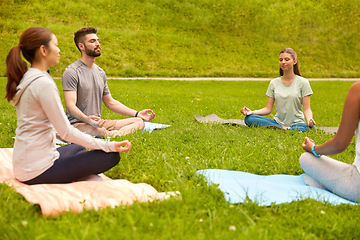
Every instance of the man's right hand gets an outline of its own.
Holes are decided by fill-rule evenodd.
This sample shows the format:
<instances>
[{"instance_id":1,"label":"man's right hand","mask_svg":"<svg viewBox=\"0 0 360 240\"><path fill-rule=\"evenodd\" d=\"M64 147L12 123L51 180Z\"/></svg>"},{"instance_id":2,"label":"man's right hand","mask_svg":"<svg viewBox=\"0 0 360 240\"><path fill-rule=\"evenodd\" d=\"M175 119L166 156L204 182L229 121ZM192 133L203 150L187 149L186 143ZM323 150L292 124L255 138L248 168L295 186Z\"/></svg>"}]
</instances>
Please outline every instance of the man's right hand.
<instances>
[{"instance_id":1,"label":"man's right hand","mask_svg":"<svg viewBox=\"0 0 360 240\"><path fill-rule=\"evenodd\" d=\"M91 115L92 116L88 116L87 120L86 124L87 123L96 128L101 128L102 124L103 126L104 120L99 117Z\"/></svg>"},{"instance_id":2,"label":"man's right hand","mask_svg":"<svg viewBox=\"0 0 360 240\"><path fill-rule=\"evenodd\" d=\"M117 152L126 152L130 151L132 146L131 144L132 143L127 140L126 140L119 142L115 142L115 148Z\"/></svg>"},{"instance_id":3,"label":"man's right hand","mask_svg":"<svg viewBox=\"0 0 360 240\"><path fill-rule=\"evenodd\" d=\"M155 114L153 111L154 110L148 109L144 109L146 110L139 111L138 116L139 117L143 119L145 121L151 121L153 118L154 120Z\"/></svg>"}]
</instances>

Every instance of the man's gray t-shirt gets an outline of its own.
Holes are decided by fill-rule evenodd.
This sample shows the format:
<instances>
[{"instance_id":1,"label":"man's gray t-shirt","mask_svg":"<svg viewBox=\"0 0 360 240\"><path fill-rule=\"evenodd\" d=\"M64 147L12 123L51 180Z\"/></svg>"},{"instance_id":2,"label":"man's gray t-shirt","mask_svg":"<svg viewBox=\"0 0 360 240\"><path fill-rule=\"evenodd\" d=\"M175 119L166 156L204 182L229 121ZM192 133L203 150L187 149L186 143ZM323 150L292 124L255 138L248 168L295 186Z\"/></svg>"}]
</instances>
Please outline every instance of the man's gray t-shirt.
<instances>
[{"instance_id":1,"label":"man's gray t-shirt","mask_svg":"<svg viewBox=\"0 0 360 240\"><path fill-rule=\"evenodd\" d=\"M110 93L107 83L106 73L98 66L95 63L92 68L89 67L79 59L66 68L63 74L62 79L63 91L76 91L77 93L76 105L84 114L88 116L92 115L96 116L101 117L102 111L102 97ZM72 124L80 121L74 118L66 112L67 116L69 120Z\"/></svg>"}]
</instances>

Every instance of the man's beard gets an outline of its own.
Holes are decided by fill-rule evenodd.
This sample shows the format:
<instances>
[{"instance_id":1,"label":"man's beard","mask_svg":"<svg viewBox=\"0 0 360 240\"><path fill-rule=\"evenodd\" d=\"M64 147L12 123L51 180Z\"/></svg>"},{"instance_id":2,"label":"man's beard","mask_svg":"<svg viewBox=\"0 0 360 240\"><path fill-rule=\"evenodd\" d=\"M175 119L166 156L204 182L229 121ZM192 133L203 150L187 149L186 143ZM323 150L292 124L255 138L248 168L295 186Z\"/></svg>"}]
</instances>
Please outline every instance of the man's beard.
<instances>
[{"instance_id":1,"label":"man's beard","mask_svg":"<svg viewBox=\"0 0 360 240\"><path fill-rule=\"evenodd\" d=\"M88 56L93 57L97 57L101 55L101 51L97 52L94 50L100 49L98 50L102 49L99 47L93 50L89 49L85 46L85 52Z\"/></svg>"}]
</instances>

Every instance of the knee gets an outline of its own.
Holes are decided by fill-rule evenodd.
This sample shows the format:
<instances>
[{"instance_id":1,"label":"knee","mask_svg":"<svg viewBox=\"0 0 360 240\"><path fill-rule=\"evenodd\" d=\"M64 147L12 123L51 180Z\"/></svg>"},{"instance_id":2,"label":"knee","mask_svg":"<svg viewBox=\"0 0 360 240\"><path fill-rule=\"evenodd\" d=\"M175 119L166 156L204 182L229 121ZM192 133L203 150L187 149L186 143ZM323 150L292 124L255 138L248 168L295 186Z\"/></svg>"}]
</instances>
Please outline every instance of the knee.
<instances>
[{"instance_id":1,"label":"knee","mask_svg":"<svg viewBox=\"0 0 360 240\"><path fill-rule=\"evenodd\" d=\"M87 134L94 136L98 138L106 138L109 134L109 132L104 128L94 128L93 130L89 131L87 131Z\"/></svg>"},{"instance_id":2,"label":"knee","mask_svg":"<svg viewBox=\"0 0 360 240\"><path fill-rule=\"evenodd\" d=\"M87 151L86 150L86 148L82 146L77 144L72 144L77 146L74 147L76 147L76 151L79 152Z\"/></svg>"},{"instance_id":3,"label":"knee","mask_svg":"<svg viewBox=\"0 0 360 240\"><path fill-rule=\"evenodd\" d=\"M135 118L135 122L138 126L138 130L143 130L145 128L145 124L143 120L144 119L139 118Z\"/></svg>"},{"instance_id":4,"label":"knee","mask_svg":"<svg viewBox=\"0 0 360 240\"><path fill-rule=\"evenodd\" d=\"M315 125L311 127L309 127L309 129L315 131L313 132L317 132L317 127Z\"/></svg>"},{"instance_id":5,"label":"knee","mask_svg":"<svg viewBox=\"0 0 360 240\"><path fill-rule=\"evenodd\" d=\"M300 123L293 125L291 128L291 130L296 130L302 132L306 132L310 129L307 125L306 123Z\"/></svg>"},{"instance_id":6,"label":"knee","mask_svg":"<svg viewBox=\"0 0 360 240\"><path fill-rule=\"evenodd\" d=\"M86 148L80 145L73 143L71 144L64 147L66 148L58 148L58 151L64 149L66 149L67 152L73 152L74 154L86 150Z\"/></svg>"},{"instance_id":7,"label":"knee","mask_svg":"<svg viewBox=\"0 0 360 240\"><path fill-rule=\"evenodd\" d=\"M107 154L111 155L109 156L110 158L110 162L112 163L112 167L116 166L120 161L120 154L117 152L112 152Z\"/></svg>"},{"instance_id":8,"label":"knee","mask_svg":"<svg viewBox=\"0 0 360 240\"><path fill-rule=\"evenodd\" d=\"M247 115L246 117L245 115L244 122L245 124L249 126L253 124L256 118L256 115Z\"/></svg>"},{"instance_id":9,"label":"knee","mask_svg":"<svg viewBox=\"0 0 360 240\"><path fill-rule=\"evenodd\" d=\"M244 122L246 125L249 125L249 121L251 120L251 115L247 115L246 117L245 115Z\"/></svg>"},{"instance_id":10,"label":"knee","mask_svg":"<svg viewBox=\"0 0 360 240\"><path fill-rule=\"evenodd\" d=\"M314 155L308 152L306 152L304 153L300 156L299 161L300 166L304 169L304 166L306 166L309 160L309 159Z\"/></svg>"}]
</instances>

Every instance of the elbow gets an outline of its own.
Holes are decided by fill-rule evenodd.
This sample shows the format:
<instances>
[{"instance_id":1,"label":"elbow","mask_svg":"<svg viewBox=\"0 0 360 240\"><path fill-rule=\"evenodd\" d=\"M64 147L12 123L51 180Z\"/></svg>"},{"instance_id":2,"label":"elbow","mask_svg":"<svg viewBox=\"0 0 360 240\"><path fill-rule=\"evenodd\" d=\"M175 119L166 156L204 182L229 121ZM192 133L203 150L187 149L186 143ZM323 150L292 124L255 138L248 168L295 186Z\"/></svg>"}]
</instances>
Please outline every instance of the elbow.
<instances>
[{"instance_id":1,"label":"elbow","mask_svg":"<svg viewBox=\"0 0 360 240\"><path fill-rule=\"evenodd\" d=\"M69 108L66 108L66 113L73 117L74 117L72 113Z\"/></svg>"},{"instance_id":2,"label":"elbow","mask_svg":"<svg viewBox=\"0 0 360 240\"><path fill-rule=\"evenodd\" d=\"M267 115L271 114L272 110L272 108L266 108L263 110L265 110L263 115Z\"/></svg>"},{"instance_id":3,"label":"elbow","mask_svg":"<svg viewBox=\"0 0 360 240\"><path fill-rule=\"evenodd\" d=\"M106 108L111 109L113 108L111 107L115 104L113 104L110 102L111 103L107 102L103 102Z\"/></svg>"},{"instance_id":4,"label":"elbow","mask_svg":"<svg viewBox=\"0 0 360 240\"><path fill-rule=\"evenodd\" d=\"M312 118L312 114L313 115L311 110L309 109L305 110L303 112L305 116L305 118L308 117L308 118Z\"/></svg>"},{"instance_id":5,"label":"elbow","mask_svg":"<svg viewBox=\"0 0 360 240\"><path fill-rule=\"evenodd\" d=\"M67 114L76 119L80 120L80 119L78 118L80 117L78 117L71 112L71 111L67 109L66 112ZM85 121L83 120L81 120L81 121Z\"/></svg>"},{"instance_id":6,"label":"elbow","mask_svg":"<svg viewBox=\"0 0 360 240\"><path fill-rule=\"evenodd\" d=\"M349 144L344 143L344 141L337 141L334 137L333 141L334 139L334 142L332 146L333 148L334 154L338 154L346 150Z\"/></svg>"},{"instance_id":7,"label":"elbow","mask_svg":"<svg viewBox=\"0 0 360 240\"><path fill-rule=\"evenodd\" d=\"M67 141L71 140L70 139L70 135L71 137L72 135L70 127L71 129L70 125L69 128L67 128L60 132L58 132L59 137L64 140Z\"/></svg>"},{"instance_id":8,"label":"elbow","mask_svg":"<svg viewBox=\"0 0 360 240\"><path fill-rule=\"evenodd\" d=\"M347 148L348 147L343 144L341 144L335 149L339 152L337 153L340 153L346 150Z\"/></svg>"},{"instance_id":9,"label":"elbow","mask_svg":"<svg viewBox=\"0 0 360 240\"><path fill-rule=\"evenodd\" d=\"M65 104L66 111L69 115L73 116L72 111L72 105L69 105Z\"/></svg>"}]
</instances>

